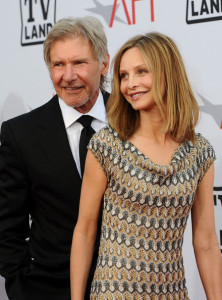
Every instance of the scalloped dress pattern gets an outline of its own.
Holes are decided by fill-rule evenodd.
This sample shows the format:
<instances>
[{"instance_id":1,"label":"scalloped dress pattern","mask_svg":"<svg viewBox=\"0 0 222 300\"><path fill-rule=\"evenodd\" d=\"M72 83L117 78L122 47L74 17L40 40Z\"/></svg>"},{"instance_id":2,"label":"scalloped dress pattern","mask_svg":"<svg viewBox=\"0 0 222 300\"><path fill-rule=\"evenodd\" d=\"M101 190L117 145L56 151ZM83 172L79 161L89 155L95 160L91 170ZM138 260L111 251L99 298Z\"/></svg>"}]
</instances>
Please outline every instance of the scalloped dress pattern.
<instances>
[{"instance_id":1,"label":"scalloped dress pattern","mask_svg":"<svg viewBox=\"0 0 222 300\"><path fill-rule=\"evenodd\" d=\"M95 273L91 288L90 300L162 300L189 299L186 284L182 253L183 239L187 222L195 197L195 193L199 182L215 159L215 154L212 146L201 134L197 134L195 144L189 141L182 143L175 151L169 165L159 165L153 162L136 148L131 142L120 140L116 132L108 125L93 136L88 146L102 167L107 177L108 184L103 199L103 212L99 254Z\"/></svg>"}]
</instances>

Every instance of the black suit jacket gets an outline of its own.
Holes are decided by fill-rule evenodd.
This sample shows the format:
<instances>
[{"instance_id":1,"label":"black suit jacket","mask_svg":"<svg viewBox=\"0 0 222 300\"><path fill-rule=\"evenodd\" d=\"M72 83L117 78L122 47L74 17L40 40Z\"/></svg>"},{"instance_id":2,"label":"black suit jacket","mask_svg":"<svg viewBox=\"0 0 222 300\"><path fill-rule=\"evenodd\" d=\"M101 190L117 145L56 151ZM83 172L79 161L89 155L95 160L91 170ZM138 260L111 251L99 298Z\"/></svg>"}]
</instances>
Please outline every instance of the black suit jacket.
<instances>
[{"instance_id":1,"label":"black suit jacket","mask_svg":"<svg viewBox=\"0 0 222 300\"><path fill-rule=\"evenodd\" d=\"M6 278L6 291L10 300L69 300L70 294L69 261L73 230L77 220L81 185L82 181L77 170L70 148L61 112L57 95L46 104L28 113L2 123L1 136L0 159L0 274ZM104 93L104 101L106 102L110 94ZM89 287L88 283L86 300L88 299ZM95 254L93 264L95 268L96 255Z\"/></svg>"}]
</instances>

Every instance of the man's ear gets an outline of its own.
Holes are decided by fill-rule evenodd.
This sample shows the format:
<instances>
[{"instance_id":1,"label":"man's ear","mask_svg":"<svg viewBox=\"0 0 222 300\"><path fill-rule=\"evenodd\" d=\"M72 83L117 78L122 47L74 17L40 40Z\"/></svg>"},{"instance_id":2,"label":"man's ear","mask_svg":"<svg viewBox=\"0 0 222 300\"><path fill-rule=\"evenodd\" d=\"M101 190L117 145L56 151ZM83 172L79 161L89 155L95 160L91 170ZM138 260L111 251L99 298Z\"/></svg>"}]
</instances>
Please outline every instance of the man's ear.
<instances>
[{"instance_id":1,"label":"man's ear","mask_svg":"<svg viewBox=\"0 0 222 300\"><path fill-rule=\"evenodd\" d=\"M102 63L101 70L101 74L102 76L106 76L109 68L110 57L109 53L107 53L106 58L106 60Z\"/></svg>"}]
</instances>

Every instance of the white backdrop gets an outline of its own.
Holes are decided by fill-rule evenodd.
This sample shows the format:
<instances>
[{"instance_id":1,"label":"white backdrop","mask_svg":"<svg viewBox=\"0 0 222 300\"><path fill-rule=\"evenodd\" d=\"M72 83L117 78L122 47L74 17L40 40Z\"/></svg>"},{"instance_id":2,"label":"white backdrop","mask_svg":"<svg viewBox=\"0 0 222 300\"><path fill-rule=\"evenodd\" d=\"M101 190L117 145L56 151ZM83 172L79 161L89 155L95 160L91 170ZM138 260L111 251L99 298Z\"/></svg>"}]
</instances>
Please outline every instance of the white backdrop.
<instances>
[{"instance_id":1,"label":"white backdrop","mask_svg":"<svg viewBox=\"0 0 222 300\"><path fill-rule=\"evenodd\" d=\"M149 31L157 31L167 34L175 40L182 54L193 89L197 97L201 112L201 118L197 129L211 142L215 149L217 158L215 165L214 199L208 201L214 201L217 233L222 251L222 153L221 149L222 145L222 86L221 82L222 58L222 1L217 0L112 0L8 0L1 1L0 16L0 33L1 39L0 54L0 81L1 87L0 110L0 124L5 120L30 110L48 101L54 93L53 87L50 81L48 71L43 60L43 48L42 44L48 31L55 22L62 17L92 15L99 18L103 24L108 38L109 51L112 58L118 48L129 38L136 34L145 33ZM190 299L195 300L204 300L205 298L196 266L191 241L191 226L189 221L185 235L184 246L184 256L186 275ZM0 300L7 300L4 289L4 281L0 276Z\"/></svg>"}]
</instances>

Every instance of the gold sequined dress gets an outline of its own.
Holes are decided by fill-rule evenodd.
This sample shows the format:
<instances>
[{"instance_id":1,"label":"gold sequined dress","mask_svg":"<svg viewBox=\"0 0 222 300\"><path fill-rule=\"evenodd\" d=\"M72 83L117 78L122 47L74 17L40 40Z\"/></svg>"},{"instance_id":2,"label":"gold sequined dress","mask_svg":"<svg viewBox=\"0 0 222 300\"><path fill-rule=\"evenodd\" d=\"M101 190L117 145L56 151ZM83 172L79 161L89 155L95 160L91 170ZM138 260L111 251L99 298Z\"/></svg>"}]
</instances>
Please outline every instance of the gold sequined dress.
<instances>
[{"instance_id":1,"label":"gold sequined dress","mask_svg":"<svg viewBox=\"0 0 222 300\"><path fill-rule=\"evenodd\" d=\"M129 141L122 141L118 138L118 134L110 127L105 127L93 136L88 146L101 165L107 177L108 182L103 201L103 212L101 237L98 261L91 289L90 300L160 300L189 299L185 279L182 252L183 238L188 218L195 196L195 192L200 181L215 159L215 154L213 148L201 134L197 134L195 145L191 142L184 142L176 150L169 165L164 166L154 163L142 153Z\"/></svg>"}]
</instances>

